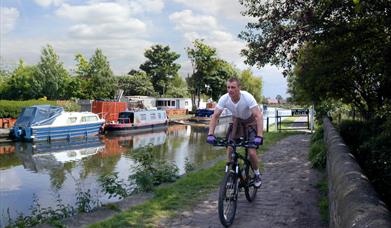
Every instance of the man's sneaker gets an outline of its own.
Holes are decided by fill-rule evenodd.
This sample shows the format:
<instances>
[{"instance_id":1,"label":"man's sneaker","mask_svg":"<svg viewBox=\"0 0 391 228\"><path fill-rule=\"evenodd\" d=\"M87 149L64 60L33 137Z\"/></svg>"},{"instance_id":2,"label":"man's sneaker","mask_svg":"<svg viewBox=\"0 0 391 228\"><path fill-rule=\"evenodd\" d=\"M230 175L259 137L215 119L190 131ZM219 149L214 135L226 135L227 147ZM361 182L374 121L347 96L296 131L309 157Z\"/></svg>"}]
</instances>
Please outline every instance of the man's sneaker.
<instances>
[{"instance_id":1,"label":"man's sneaker","mask_svg":"<svg viewBox=\"0 0 391 228\"><path fill-rule=\"evenodd\" d=\"M257 189L258 188L262 185L261 176L259 175L257 175L255 176L254 185Z\"/></svg>"}]
</instances>

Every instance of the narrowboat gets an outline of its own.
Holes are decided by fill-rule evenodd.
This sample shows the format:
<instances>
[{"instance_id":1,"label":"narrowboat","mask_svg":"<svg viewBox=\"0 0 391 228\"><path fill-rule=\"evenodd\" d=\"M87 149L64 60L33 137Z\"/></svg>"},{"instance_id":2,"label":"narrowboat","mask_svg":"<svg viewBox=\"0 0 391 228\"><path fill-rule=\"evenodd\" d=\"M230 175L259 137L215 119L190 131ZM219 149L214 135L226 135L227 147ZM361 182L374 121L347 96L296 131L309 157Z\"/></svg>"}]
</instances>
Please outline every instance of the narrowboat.
<instances>
[{"instance_id":1,"label":"narrowboat","mask_svg":"<svg viewBox=\"0 0 391 228\"><path fill-rule=\"evenodd\" d=\"M199 123L209 123L212 115L214 112L214 110L212 109L197 109L195 115L189 119L189 121ZM221 114L219 119L219 123L230 121L232 114L229 110L225 108Z\"/></svg>"},{"instance_id":2,"label":"narrowboat","mask_svg":"<svg viewBox=\"0 0 391 228\"><path fill-rule=\"evenodd\" d=\"M119 132L117 133L126 132L140 132L149 131L155 129L163 128L167 127L168 121L166 113L164 110L136 110L132 111L128 111L120 112L119 115L118 121L105 124L104 129L105 133L112 132Z\"/></svg>"},{"instance_id":3,"label":"narrowboat","mask_svg":"<svg viewBox=\"0 0 391 228\"><path fill-rule=\"evenodd\" d=\"M99 115L89 112L65 112L62 107L47 105L37 105L35 106L27 107L23 109L14 126L10 131L10 137L15 140L31 141L56 140L69 139L77 137L86 137L98 134L106 120L99 118Z\"/></svg>"}]
</instances>

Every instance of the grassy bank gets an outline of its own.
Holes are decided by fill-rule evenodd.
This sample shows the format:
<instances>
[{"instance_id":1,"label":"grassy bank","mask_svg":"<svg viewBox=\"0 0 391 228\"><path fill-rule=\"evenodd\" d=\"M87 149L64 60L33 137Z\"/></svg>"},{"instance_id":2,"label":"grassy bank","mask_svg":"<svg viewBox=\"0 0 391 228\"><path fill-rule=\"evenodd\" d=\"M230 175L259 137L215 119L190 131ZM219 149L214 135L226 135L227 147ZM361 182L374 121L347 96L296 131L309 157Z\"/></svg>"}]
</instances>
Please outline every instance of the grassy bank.
<instances>
[{"instance_id":1,"label":"grassy bank","mask_svg":"<svg viewBox=\"0 0 391 228\"><path fill-rule=\"evenodd\" d=\"M173 216L180 210L186 210L196 203L210 192L216 190L224 174L224 161L220 161L210 168L205 169L192 173L187 174L174 183L156 188L154 191L154 198L141 205L134 207L127 211L122 212L110 219L92 225L89 227L126 227L130 226L141 227L148 227L157 226L160 219ZM296 133L292 132L285 132L281 133L273 132L265 133L265 144L262 146L260 151L263 152L270 146L283 138Z\"/></svg>"}]
</instances>

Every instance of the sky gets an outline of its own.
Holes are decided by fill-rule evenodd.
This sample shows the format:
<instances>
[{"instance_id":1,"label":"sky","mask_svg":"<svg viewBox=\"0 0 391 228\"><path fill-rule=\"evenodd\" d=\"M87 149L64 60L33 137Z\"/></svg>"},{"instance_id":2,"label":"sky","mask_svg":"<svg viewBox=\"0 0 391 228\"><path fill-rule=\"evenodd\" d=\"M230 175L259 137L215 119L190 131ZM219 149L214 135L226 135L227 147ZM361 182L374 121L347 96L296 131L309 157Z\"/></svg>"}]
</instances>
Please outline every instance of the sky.
<instances>
[{"instance_id":1,"label":"sky","mask_svg":"<svg viewBox=\"0 0 391 228\"><path fill-rule=\"evenodd\" d=\"M287 97L287 81L282 75L282 69L268 65L261 69L249 66L244 63L245 58L240 55L240 50L246 47L246 43L238 38L238 34L245 29L245 25L252 19L240 15L243 8L237 0L100 0L81 1L77 0L0 0L0 61L3 66L16 66L20 58L27 64L35 64L39 62L42 48L49 44L53 47L66 68L70 70L74 69L76 64L74 59L76 54L81 53L89 59L97 48L102 49L103 53L107 56L113 71L116 75L124 75L132 69L139 69L140 64L145 62L144 51L157 44L168 45L172 51L178 52L182 56L176 61L182 66L180 73L183 77L192 71L191 65L186 53L185 49L192 46L192 42L196 39L203 39L207 45L216 48L218 56L242 70L251 68L256 76L263 78L263 96L274 98L278 95Z\"/></svg>"}]
</instances>

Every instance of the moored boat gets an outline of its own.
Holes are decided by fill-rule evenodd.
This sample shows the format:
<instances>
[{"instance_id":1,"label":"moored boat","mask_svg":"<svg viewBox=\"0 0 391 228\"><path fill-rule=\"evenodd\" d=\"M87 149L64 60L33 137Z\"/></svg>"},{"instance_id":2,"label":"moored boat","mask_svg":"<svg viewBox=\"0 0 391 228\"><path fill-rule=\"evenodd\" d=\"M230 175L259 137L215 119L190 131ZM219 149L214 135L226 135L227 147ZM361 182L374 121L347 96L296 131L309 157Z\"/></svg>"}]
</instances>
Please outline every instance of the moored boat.
<instances>
[{"instance_id":1,"label":"moored boat","mask_svg":"<svg viewBox=\"0 0 391 228\"><path fill-rule=\"evenodd\" d=\"M152 130L154 129L167 127L168 121L166 113L164 110L137 110L135 111L125 111L119 113L119 117L117 122L106 123L104 128L105 132L140 132Z\"/></svg>"},{"instance_id":2,"label":"moored boat","mask_svg":"<svg viewBox=\"0 0 391 228\"><path fill-rule=\"evenodd\" d=\"M213 109L198 109L193 117L190 118L189 121L199 123L205 123L205 124L209 123L212 115L213 115L214 111ZM227 109L224 109L220 116L219 121L219 123L228 121L232 118L229 117L232 117L232 113Z\"/></svg>"},{"instance_id":3,"label":"moored boat","mask_svg":"<svg viewBox=\"0 0 391 228\"><path fill-rule=\"evenodd\" d=\"M98 115L90 112L65 112L63 108L61 107L46 105L38 105L24 108L18 118L14 126L10 131L10 135L14 140L35 141L68 139L78 137L86 137L98 134L105 121L104 119L100 119Z\"/></svg>"}]
</instances>

